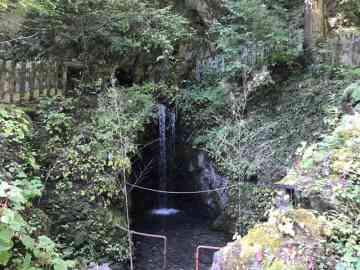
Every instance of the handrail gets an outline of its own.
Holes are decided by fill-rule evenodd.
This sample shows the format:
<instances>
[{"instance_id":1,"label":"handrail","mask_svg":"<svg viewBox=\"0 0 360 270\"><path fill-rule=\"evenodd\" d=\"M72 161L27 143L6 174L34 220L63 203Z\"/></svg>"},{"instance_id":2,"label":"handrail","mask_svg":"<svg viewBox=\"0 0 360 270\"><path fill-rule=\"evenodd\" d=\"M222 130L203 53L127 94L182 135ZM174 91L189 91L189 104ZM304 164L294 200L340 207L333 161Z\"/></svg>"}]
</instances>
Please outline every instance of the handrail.
<instances>
[{"instance_id":1,"label":"handrail","mask_svg":"<svg viewBox=\"0 0 360 270\"><path fill-rule=\"evenodd\" d=\"M130 234L134 234L146 237L148 237L162 239L164 242L163 249L164 247L163 256L163 270L165 270L167 266L167 237L163 235L152 234L139 232L132 230L128 230L128 229L121 226L117 226L121 229L130 233Z\"/></svg>"},{"instance_id":2,"label":"handrail","mask_svg":"<svg viewBox=\"0 0 360 270\"><path fill-rule=\"evenodd\" d=\"M167 266L167 237L163 235L159 235L153 234L143 233L134 231L130 231L130 233L142 236L156 238L162 239L164 241L163 262L163 270L165 270Z\"/></svg>"},{"instance_id":3,"label":"handrail","mask_svg":"<svg viewBox=\"0 0 360 270\"><path fill-rule=\"evenodd\" d=\"M220 250L221 248L222 247L206 246L201 245L196 248L195 259L195 268L196 270L200 270L200 266L199 262L200 252L201 249L214 250Z\"/></svg>"}]
</instances>

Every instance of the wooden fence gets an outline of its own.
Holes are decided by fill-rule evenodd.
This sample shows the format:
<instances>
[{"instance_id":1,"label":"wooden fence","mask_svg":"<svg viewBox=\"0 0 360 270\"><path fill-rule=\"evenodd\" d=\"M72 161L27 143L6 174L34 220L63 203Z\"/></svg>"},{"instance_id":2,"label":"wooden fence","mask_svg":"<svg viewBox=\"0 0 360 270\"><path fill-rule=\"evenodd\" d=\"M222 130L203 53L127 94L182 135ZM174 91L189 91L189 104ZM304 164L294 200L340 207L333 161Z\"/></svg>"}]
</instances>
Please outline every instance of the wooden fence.
<instances>
[{"instance_id":1,"label":"wooden fence","mask_svg":"<svg viewBox=\"0 0 360 270\"><path fill-rule=\"evenodd\" d=\"M67 78L67 67L64 63L53 61L28 61L20 62L0 60L0 103L24 103L35 99L41 96L52 96L61 94L66 90Z\"/></svg>"}]
</instances>

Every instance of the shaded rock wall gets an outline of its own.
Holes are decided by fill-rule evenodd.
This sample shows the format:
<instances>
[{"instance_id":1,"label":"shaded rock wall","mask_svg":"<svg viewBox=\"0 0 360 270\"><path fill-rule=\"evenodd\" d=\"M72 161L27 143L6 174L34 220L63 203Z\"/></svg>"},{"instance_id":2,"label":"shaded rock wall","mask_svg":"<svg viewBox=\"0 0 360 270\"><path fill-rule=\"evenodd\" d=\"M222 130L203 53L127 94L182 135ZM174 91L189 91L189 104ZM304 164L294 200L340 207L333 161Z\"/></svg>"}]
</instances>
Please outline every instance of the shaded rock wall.
<instances>
[{"instance_id":1,"label":"shaded rock wall","mask_svg":"<svg viewBox=\"0 0 360 270\"><path fill-rule=\"evenodd\" d=\"M177 190L189 191L206 190L218 189L228 185L228 178L220 176L216 171L214 166L205 152L191 149L187 149L179 155L183 158L183 163L179 169L180 172L175 182ZM220 190L215 192L203 193L195 197L200 203L205 214L216 217L225 209L228 204L228 194L226 190Z\"/></svg>"}]
</instances>

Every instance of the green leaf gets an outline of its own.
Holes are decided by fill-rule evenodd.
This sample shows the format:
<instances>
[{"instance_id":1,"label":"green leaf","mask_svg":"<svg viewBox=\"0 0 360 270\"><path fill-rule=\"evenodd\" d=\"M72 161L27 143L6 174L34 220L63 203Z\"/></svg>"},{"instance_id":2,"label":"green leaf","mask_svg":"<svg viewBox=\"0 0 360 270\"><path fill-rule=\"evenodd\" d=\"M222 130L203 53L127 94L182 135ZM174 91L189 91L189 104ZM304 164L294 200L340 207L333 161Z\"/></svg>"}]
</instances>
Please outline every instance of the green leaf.
<instances>
[{"instance_id":1,"label":"green leaf","mask_svg":"<svg viewBox=\"0 0 360 270\"><path fill-rule=\"evenodd\" d=\"M7 251L0 251L0 265L6 266L8 262L11 257L11 254Z\"/></svg>"},{"instance_id":2,"label":"green leaf","mask_svg":"<svg viewBox=\"0 0 360 270\"><path fill-rule=\"evenodd\" d=\"M19 232L23 230L27 225L27 224L20 214L10 209L7 208L3 210L3 214L1 217L0 221L5 224L9 225L14 231L18 231Z\"/></svg>"},{"instance_id":3,"label":"green leaf","mask_svg":"<svg viewBox=\"0 0 360 270\"><path fill-rule=\"evenodd\" d=\"M19 207L26 202L26 201L22 193L23 190L17 187L12 187L9 193L9 197L12 202L18 207Z\"/></svg>"},{"instance_id":4,"label":"green leaf","mask_svg":"<svg viewBox=\"0 0 360 270\"><path fill-rule=\"evenodd\" d=\"M32 250L35 248L35 243L34 239L27 235L23 235L21 238L21 240L24 245L27 249Z\"/></svg>"},{"instance_id":5,"label":"green leaf","mask_svg":"<svg viewBox=\"0 0 360 270\"><path fill-rule=\"evenodd\" d=\"M7 193L10 189L11 187L7 182L3 181L1 181L0 184L0 197L7 197Z\"/></svg>"},{"instance_id":6,"label":"green leaf","mask_svg":"<svg viewBox=\"0 0 360 270\"><path fill-rule=\"evenodd\" d=\"M0 251L5 251L9 250L13 247L13 243L12 238L14 234L14 233L11 229L6 226L2 225L0 229Z\"/></svg>"},{"instance_id":7,"label":"green leaf","mask_svg":"<svg viewBox=\"0 0 360 270\"><path fill-rule=\"evenodd\" d=\"M55 258L55 260L54 258L52 262L54 265L54 270L66 270L71 267L73 267L75 266L75 262L73 261L66 261L60 258Z\"/></svg>"},{"instance_id":8,"label":"green leaf","mask_svg":"<svg viewBox=\"0 0 360 270\"><path fill-rule=\"evenodd\" d=\"M39 242L38 244L38 248L45 250L48 252L54 251L55 247L55 244L51 239L46 236L43 235L38 237Z\"/></svg>"}]
</instances>

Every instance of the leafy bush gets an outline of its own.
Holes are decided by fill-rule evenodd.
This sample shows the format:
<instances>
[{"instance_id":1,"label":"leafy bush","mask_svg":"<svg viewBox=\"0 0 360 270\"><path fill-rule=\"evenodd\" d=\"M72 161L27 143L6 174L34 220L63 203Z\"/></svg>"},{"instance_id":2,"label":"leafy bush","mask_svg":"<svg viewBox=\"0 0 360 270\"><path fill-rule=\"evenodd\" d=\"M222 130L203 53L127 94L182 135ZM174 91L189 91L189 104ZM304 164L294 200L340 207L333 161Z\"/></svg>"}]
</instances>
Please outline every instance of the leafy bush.
<instances>
[{"instance_id":1,"label":"leafy bush","mask_svg":"<svg viewBox=\"0 0 360 270\"><path fill-rule=\"evenodd\" d=\"M37 227L33 226L28 212L31 212L32 202L34 198L41 196L43 188L43 184L39 177L36 176L37 165L30 144L31 131L32 131L30 122L21 110L14 108L0 107L0 152L9 154L0 156L0 200L1 204L0 211L0 265L14 269L30 269L35 270L44 267L50 267L59 270L74 266L74 262L62 260L60 254L57 250L56 244L45 235L38 235Z\"/></svg>"},{"instance_id":2,"label":"leafy bush","mask_svg":"<svg viewBox=\"0 0 360 270\"><path fill-rule=\"evenodd\" d=\"M82 96L71 98L60 97L54 98L44 98L39 105L38 127L39 151L39 159L44 170L44 176L47 180L47 194L49 198L43 207L57 225L52 232L63 245L68 258L77 259L84 265L106 258L110 262L126 262L129 257L128 241L126 232L121 231L118 226L127 227L125 213L124 178L130 174L131 166L130 159L137 151L135 141L139 132L143 130L144 124L152 120L154 105L154 97L158 88L151 84L146 84L142 86L134 86L130 88L110 88L96 96L87 97Z\"/></svg>"},{"instance_id":3,"label":"leafy bush","mask_svg":"<svg viewBox=\"0 0 360 270\"><path fill-rule=\"evenodd\" d=\"M299 48L291 43L294 33L290 32L289 23L291 20L288 15L290 12L283 3L278 3L278 1L269 1L259 0L251 1L242 0L238 1L227 1L229 12L222 20L221 22L213 26L212 33L216 36L218 48L224 55L227 61L226 68L226 77L236 81L241 81L242 72L250 72L265 64L274 65L278 63L285 64L292 64L301 53ZM293 9L298 6L298 3L288 9ZM266 51L271 53L264 53Z\"/></svg>"},{"instance_id":4,"label":"leafy bush","mask_svg":"<svg viewBox=\"0 0 360 270\"><path fill-rule=\"evenodd\" d=\"M203 145L202 136L209 129L217 125L221 118L227 114L228 110L226 107L226 95L221 86L217 86L217 82L213 83L206 82L203 84L198 84L188 83L176 97L175 103L180 115L182 127L180 129L184 132L183 136L184 141L193 143L197 146Z\"/></svg>"},{"instance_id":5,"label":"leafy bush","mask_svg":"<svg viewBox=\"0 0 360 270\"><path fill-rule=\"evenodd\" d=\"M345 26L360 26L360 18L359 20L360 14L360 3L356 0L338 0L338 8L340 12L342 19L342 24Z\"/></svg>"}]
</instances>

